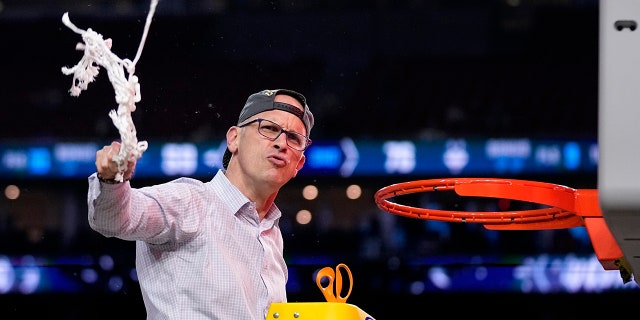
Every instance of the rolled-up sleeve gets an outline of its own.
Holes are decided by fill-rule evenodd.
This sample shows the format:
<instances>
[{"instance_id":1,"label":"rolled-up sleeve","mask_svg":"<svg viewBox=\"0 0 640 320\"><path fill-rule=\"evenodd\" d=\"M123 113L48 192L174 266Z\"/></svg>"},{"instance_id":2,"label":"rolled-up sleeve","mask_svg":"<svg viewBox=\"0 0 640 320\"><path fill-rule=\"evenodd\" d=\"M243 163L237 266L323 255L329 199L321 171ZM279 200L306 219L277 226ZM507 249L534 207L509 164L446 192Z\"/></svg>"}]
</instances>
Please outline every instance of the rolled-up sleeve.
<instances>
[{"instance_id":1,"label":"rolled-up sleeve","mask_svg":"<svg viewBox=\"0 0 640 320\"><path fill-rule=\"evenodd\" d=\"M192 238L197 233L203 215L202 208L206 205L203 182L193 179L180 178L163 184L140 188L132 188L129 181L116 184L106 184L99 181L95 173L89 177L88 202L88 217L91 228L107 237L115 237L126 240L142 241L153 244L162 244L170 242L182 242Z\"/></svg>"},{"instance_id":2,"label":"rolled-up sleeve","mask_svg":"<svg viewBox=\"0 0 640 320\"><path fill-rule=\"evenodd\" d=\"M95 172L88 179L89 186L87 198L88 208L88 221L91 228L105 236L110 237L116 237L122 234L123 230L129 222L128 213L128 208L130 200L131 190L130 182L126 181L118 184L104 184L99 181Z\"/></svg>"}]
</instances>

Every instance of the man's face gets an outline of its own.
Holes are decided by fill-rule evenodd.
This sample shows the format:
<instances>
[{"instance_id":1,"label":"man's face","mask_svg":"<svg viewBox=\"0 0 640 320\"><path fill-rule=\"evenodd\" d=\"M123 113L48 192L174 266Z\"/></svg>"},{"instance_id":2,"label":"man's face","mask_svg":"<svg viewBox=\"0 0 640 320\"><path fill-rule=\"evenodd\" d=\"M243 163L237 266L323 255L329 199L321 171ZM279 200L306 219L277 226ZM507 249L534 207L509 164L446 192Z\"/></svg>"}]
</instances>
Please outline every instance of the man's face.
<instances>
[{"instance_id":1,"label":"man's face","mask_svg":"<svg viewBox=\"0 0 640 320\"><path fill-rule=\"evenodd\" d=\"M244 173L255 179L280 187L293 178L302 167L305 161L305 157L302 151L296 150L288 145L286 134L282 133L273 141L258 132L259 123L255 122L238 130L237 151L236 157ZM285 130L307 135L303 122L295 115L281 110L271 110L257 114L244 122L247 123L258 118L268 120ZM303 111L303 107L295 98L285 95L279 95L275 97L275 102L283 102L297 107ZM273 125L263 121L261 125L266 126Z\"/></svg>"}]
</instances>

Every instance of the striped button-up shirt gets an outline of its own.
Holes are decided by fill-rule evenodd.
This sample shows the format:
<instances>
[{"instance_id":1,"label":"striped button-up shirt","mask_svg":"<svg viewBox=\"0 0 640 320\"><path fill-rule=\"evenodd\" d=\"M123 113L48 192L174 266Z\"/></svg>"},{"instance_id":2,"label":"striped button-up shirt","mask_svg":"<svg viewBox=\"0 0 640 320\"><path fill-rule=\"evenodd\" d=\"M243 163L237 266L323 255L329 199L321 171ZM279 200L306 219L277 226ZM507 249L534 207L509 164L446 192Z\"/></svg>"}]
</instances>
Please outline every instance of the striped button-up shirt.
<instances>
[{"instance_id":1,"label":"striped button-up shirt","mask_svg":"<svg viewBox=\"0 0 640 320\"><path fill-rule=\"evenodd\" d=\"M260 222L254 203L248 200L226 177L223 170L219 170L212 180L206 183L195 179L181 178L166 183L140 188L132 188L129 182L118 184L108 184L100 183L95 173L89 177L88 204L88 218L90 226L104 236L136 241L136 268L148 319L240 319L244 320L265 319L270 304L274 302L286 302L287 267L283 257L283 240L278 224L281 214L276 205L272 206L264 219Z\"/></svg>"}]
</instances>

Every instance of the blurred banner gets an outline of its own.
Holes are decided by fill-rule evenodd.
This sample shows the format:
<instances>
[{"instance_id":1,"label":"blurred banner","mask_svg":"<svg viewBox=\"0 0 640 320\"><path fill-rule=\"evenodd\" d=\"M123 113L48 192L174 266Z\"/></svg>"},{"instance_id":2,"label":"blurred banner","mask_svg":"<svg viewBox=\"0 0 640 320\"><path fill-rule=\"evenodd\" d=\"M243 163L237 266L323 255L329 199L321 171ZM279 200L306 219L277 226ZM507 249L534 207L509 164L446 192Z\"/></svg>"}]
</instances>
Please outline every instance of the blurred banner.
<instances>
[{"instance_id":1,"label":"blurred banner","mask_svg":"<svg viewBox=\"0 0 640 320\"><path fill-rule=\"evenodd\" d=\"M539 174L546 175L584 173L597 173L598 149L597 140L540 140L524 138L520 139L474 139L406 140L356 140L344 138L336 141L314 141L306 152L307 161L299 176L374 177L403 175L490 176ZM0 141L0 178L84 178L94 171L95 152L104 144L92 142L50 142L44 143L25 141ZM211 177L221 166L221 159L226 147L224 139L207 143L194 143L149 141L149 148L138 162L135 176L145 178L159 178L176 176Z\"/></svg>"}]
</instances>

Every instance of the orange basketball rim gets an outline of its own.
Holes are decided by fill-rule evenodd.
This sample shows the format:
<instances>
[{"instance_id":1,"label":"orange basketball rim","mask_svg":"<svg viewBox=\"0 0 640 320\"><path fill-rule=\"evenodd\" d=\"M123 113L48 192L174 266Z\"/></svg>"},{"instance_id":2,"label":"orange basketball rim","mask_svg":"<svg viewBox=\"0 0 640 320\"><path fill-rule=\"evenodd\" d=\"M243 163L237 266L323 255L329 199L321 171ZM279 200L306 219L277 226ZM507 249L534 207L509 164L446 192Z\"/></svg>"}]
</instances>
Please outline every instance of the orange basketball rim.
<instances>
[{"instance_id":1,"label":"orange basketball rim","mask_svg":"<svg viewBox=\"0 0 640 320\"><path fill-rule=\"evenodd\" d=\"M597 257L605 270L620 270L626 283L629 273L621 250L605 222L599 204L597 189L576 189L556 184L525 180L485 178L447 178L410 181L390 185L377 191L374 197L378 207L390 213L411 218L449 222L470 223L479 223L490 230L537 230L582 227L586 228ZM425 192L441 192L443 191L453 191L460 196L506 199L541 204L539 209L508 211L474 212L432 209L407 206L389 200L402 195Z\"/></svg>"}]
</instances>

